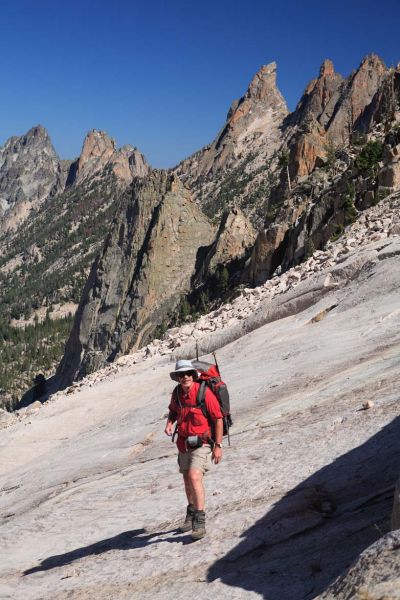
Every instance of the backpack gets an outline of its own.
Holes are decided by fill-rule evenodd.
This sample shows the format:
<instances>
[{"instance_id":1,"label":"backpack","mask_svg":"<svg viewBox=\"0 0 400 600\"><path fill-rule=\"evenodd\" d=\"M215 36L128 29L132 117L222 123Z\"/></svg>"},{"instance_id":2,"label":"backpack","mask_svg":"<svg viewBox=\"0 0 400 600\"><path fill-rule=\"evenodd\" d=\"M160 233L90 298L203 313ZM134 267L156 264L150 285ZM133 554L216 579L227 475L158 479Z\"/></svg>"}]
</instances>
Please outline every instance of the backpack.
<instances>
[{"instance_id":1,"label":"backpack","mask_svg":"<svg viewBox=\"0 0 400 600\"><path fill-rule=\"evenodd\" d=\"M230 411L230 399L228 390L226 384L222 381L217 363L214 364L203 361L198 360L192 360L192 364L199 374L198 382L201 384L197 396L197 404L201 409L205 417L209 419L208 412L204 401L205 397L206 385L214 393L219 403L223 417L223 435L228 437L228 441L230 446L229 428L233 423Z\"/></svg>"}]
</instances>

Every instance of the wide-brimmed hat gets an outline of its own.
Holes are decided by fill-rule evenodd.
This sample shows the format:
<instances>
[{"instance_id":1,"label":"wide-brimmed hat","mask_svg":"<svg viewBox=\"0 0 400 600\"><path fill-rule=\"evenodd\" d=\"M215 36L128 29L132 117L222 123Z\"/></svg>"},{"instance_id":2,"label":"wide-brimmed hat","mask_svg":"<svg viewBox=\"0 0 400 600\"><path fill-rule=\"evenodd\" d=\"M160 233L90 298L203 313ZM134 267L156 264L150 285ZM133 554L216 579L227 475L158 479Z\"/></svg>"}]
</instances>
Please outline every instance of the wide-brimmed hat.
<instances>
[{"instance_id":1,"label":"wide-brimmed hat","mask_svg":"<svg viewBox=\"0 0 400 600\"><path fill-rule=\"evenodd\" d=\"M191 372L195 381L198 377L198 371L193 367L191 360L182 360L184 359L176 361L175 370L169 374L174 381L178 381L178 374L182 374L186 372Z\"/></svg>"}]
</instances>

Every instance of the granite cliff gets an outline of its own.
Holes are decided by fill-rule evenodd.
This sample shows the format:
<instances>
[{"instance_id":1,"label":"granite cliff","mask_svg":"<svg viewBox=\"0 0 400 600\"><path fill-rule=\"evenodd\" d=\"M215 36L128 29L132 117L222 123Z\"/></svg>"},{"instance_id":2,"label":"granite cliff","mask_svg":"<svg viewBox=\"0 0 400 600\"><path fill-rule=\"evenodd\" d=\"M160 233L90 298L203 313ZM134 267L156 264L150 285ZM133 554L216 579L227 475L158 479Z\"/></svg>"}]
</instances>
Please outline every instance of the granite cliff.
<instances>
[{"instance_id":1,"label":"granite cliff","mask_svg":"<svg viewBox=\"0 0 400 600\"><path fill-rule=\"evenodd\" d=\"M131 193L126 194L106 240L102 253L93 266L83 293L72 333L66 348L66 352L57 374L63 385L71 383L76 378L101 367L106 363L144 343L154 331L158 323L179 304L181 296L190 290L190 280L195 271L198 252L212 242L214 231L208 220L192 201L190 196L177 179L161 171L153 171L150 175L134 185Z\"/></svg>"},{"instance_id":2,"label":"granite cliff","mask_svg":"<svg viewBox=\"0 0 400 600\"><path fill-rule=\"evenodd\" d=\"M246 258L255 236L251 225L239 210L226 215L217 231L198 207L177 177L162 171L152 171L148 176L135 183L131 191L125 194L99 258L94 263L82 296L71 335L66 347L65 355L56 375L57 383L62 387L127 353L133 351L151 339L160 323L173 321L182 301L212 280L222 267L234 269L241 260Z\"/></svg>"}]
</instances>

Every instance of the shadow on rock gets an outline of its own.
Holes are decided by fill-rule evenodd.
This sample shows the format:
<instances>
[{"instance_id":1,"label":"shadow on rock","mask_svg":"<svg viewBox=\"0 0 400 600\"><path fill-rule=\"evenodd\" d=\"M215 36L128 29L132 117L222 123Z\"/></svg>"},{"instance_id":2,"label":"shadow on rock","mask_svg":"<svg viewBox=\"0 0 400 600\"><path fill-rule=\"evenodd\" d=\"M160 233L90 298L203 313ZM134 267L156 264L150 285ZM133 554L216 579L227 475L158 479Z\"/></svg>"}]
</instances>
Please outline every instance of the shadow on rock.
<instances>
[{"instance_id":1,"label":"shadow on rock","mask_svg":"<svg viewBox=\"0 0 400 600\"><path fill-rule=\"evenodd\" d=\"M267 600L298 600L315 598L368 546L389 530L395 482L397 478L400 460L400 417L397 417L365 443L338 458L311 476L284 496L269 512L242 535L243 540L223 558L219 560L208 570L208 581L219 579L228 585L259 593Z\"/></svg>"},{"instance_id":2,"label":"shadow on rock","mask_svg":"<svg viewBox=\"0 0 400 600\"><path fill-rule=\"evenodd\" d=\"M172 543L177 542L184 544L190 543L191 539L190 535L177 537L173 535L168 537L159 537L168 534L176 534L178 530L163 532L146 533L146 529L137 529L124 532L118 535L71 551L63 554L51 556L45 559L37 566L24 571L24 576L43 571L50 570L54 568L65 566L77 560L94 555L98 555L113 550L127 550L145 547L153 543L168 542Z\"/></svg>"}]
</instances>

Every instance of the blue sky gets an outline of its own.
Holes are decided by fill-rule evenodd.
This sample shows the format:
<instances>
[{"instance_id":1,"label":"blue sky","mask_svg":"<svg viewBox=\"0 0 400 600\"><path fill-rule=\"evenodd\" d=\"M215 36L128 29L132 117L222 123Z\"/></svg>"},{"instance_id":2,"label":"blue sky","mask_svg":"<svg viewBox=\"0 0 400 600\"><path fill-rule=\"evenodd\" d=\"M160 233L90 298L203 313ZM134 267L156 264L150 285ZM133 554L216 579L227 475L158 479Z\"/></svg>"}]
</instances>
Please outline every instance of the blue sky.
<instances>
[{"instance_id":1,"label":"blue sky","mask_svg":"<svg viewBox=\"0 0 400 600\"><path fill-rule=\"evenodd\" d=\"M92 128L104 130L116 139L118 146L129 143L138 147L154 167L172 166L213 139L222 125L231 102L245 92L252 77L261 65L275 60L278 65L278 85L291 110L295 107L308 81L316 75L323 60L331 57L337 71L347 76L368 53L375 52L390 66L400 62L399 0L332 0L329 6L320 0L286 1L248 0L239 3L223 0L195 2L179 0L112 0L50 0L4 0L0 7L0 38L2 83L0 97L0 145L13 135L21 135L38 123L45 126L61 159L79 156L84 136Z\"/></svg>"}]
</instances>

